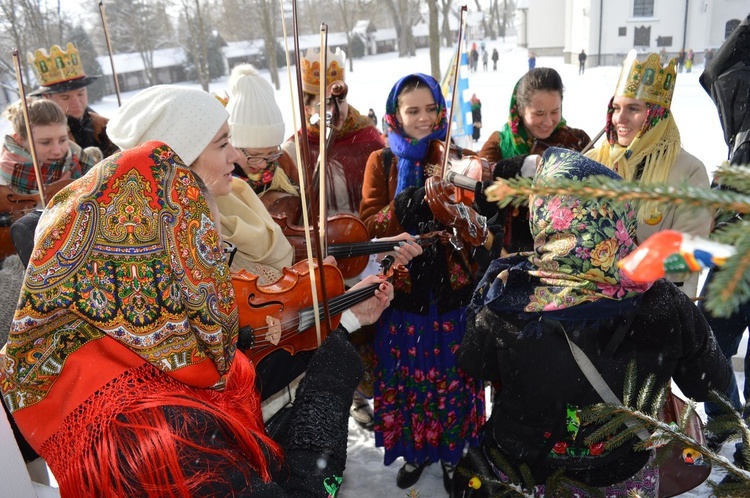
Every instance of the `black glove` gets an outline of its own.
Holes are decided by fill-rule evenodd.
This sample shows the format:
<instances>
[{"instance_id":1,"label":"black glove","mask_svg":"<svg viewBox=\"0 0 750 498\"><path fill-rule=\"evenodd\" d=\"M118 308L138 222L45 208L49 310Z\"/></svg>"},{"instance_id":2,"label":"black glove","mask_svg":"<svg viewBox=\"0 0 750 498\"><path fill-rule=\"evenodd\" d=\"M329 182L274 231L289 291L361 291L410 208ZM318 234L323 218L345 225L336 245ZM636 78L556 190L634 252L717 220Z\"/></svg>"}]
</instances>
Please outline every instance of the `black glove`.
<instances>
[{"instance_id":1,"label":"black glove","mask_svg":"<svg viewBox=\"0 0 750 498\"><path fill-rule=\"evenodd\" d=\"M416 233L419 229L420 225L429 221L433 218L433 214L430 209L425 199L425 191L424 187L408 187L394 197L395 213L402 227L409 232Z\"/></svg>"}]
</instances>

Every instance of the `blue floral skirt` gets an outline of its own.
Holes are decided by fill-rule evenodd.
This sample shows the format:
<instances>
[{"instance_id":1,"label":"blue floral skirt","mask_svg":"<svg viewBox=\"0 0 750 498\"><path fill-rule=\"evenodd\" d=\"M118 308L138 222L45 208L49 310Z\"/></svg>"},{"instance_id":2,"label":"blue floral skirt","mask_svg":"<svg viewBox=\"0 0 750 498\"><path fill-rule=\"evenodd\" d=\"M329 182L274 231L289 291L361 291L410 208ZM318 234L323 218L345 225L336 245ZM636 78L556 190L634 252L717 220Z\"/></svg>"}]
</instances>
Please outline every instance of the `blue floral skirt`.
<instances>
[{"instance_id":1,"label":"blue floral skirt","mask_svg":"<svg viewBox=\"0 0 750 498\"><path fill-rule=\"evenodd\" d=\"M465 308L440 314L433 303L427 316L389 308L377 323L375 350L377 358L374 374L375 437L377 446L385 448L384 464L389 465L400 456L410 463L420 464L426 461L456 464L466 445L477 445L485 416L482 383L468 376L456 366L457 352L465 333L466 317Z\"/></svg>"}]
</instances>

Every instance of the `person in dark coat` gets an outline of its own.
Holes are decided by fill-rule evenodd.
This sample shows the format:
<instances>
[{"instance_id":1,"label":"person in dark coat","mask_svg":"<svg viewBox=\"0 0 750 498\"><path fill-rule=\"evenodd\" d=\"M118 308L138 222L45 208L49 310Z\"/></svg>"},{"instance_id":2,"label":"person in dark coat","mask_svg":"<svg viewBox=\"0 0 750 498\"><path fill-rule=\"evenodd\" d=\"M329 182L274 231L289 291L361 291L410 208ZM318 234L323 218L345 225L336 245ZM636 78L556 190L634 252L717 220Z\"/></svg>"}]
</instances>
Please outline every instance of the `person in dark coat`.
<instances>
[{"instance_id":1,"label":"person in dark coat","mask_svg":"<svg viewBox=\"0 0 750 498\"><path fill-rule=\"evenodd\" d=\"M481 109L482 105L480 100L476 96L476 94L473 94L470 100L471 109L472 117L472 137L473 141L477 142L480 137L481 128L482 124L482 118Z\"/></svg>"},{"instance_id":2,"label":"person in dark coat","mask_svg":"<svg viewBox=\"0 0 750 498\"><path fill-rule=\"evenodd\" d=\"M729 149L730 165L750 165L750 113L746 112L750 97L750 18L750 14L737 26L724 43L708 61L708 55L705 69L698 80L715 103L719 113L726 142ZM730 360L737 353L744 331L750 324L750 302L744 302L730 317L719 317L704 309L705 315L725 356ZM741 220L741 215L731 212L721 212L715 220L716 229ZM750 371L750 346L745 353L744 368L746 378L743 391L745 399L750 399L750 380L746 377ZM739 389L733 376L731 385L726 394L736 407L740 407ZM720 435L708 434L709 443L717 447L727 439L728 434ZM705 408L709 419L721 414L720 408L711 403L707 403ZM711 268L701 295L706 294L708 288L719 270ZM713 184L713 188L726 189L720 184Z\"/></svg>"},{"instance_id":3,"label":"person in dark coat","mask_svg":"<svg viewBox=\"0 0 750 498\"><path fill-rule=\"evenodd\" d=\"M585 68L585 64L587 57L587 53L586 55L585 50L582 49L578 56L579 66L579 75L580 75L584 74Z\"/></svg>"},{"instance_id":4,"label":"person in dark coat","mask_svg":"<svg viewBox=\"0 0 750 498\"><path fill-rule=\"evenodd\" d=\"M544 495L547 478L558 472L575 482L562 483L563 489L546 489L546 496L592 496L582 485L598 488L607 496L626 496L636 485L644 496L657 496L659 474L652 451L635 448L640 438L633 436L610 447L603 442L586 442L586 438L601 427L601 423L582 420L580 410L603 401L574 358L568 340L582 349L611 390L622 400L627 372L635 365L635 385L640 388L651 375L659 388L673 379L686 396L705 401L712 389L721 391L728 386L732 373L699 309L672 283L663 279L650 284L633 283L618 269L618 262L635 248L636 210L628 203L613 203L606 200L583 200L573 196L553 195L531 197L531 224L535 242L534 252L495 260L476 289L469 312L467 331L458 353L459 366L475 377L500 383L480 447L492 479L508 483L511 478L497 470L507 462L516 470L526 465L537 484L534 496ZM597 176L618 179L618 174L574 151L552 148L545 152L535 178L535 183L564 179L576 181ZM479 461L464 458L457 467L453 490L464 489L474 475L483 483L472 497L500 495L490 479L478 472Z\"/></svg>"},{"instance_id":5,"label":"person in dark coat","mask_svg":"<svg viewBox=\"0 0 750 498\"><path fill-rule=\"evenodd\" d=\"M492 51L491 59L493 62L493 71L498 69L497 68L497 63L499 59L499 54L496 48L493 48L493 53Z\"/></svg>"}]
</instances>

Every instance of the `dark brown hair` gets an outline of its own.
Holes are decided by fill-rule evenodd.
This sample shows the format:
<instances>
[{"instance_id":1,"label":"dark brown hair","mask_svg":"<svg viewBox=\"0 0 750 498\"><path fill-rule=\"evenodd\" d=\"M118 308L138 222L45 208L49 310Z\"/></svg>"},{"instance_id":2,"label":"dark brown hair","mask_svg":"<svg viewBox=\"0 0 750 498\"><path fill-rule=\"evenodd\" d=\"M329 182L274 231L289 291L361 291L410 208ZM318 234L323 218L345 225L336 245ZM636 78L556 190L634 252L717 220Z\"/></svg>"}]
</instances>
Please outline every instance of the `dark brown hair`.
<instances>
[{"instance_id":1,"label":"dark brown hair","mask_svg":"<svg viewBox=\"0 0 750 498\"><path fill-rule=\"evenodd\" d=\"M561 78L558 72L551 68L542 67L529 70L518 82L515 95L516 101L516 106L519 112L523 112L523 109L528 106L534 93L538 91L554 91L559 92L562 101L564 87Z\"/></svg>"}]
</instances>

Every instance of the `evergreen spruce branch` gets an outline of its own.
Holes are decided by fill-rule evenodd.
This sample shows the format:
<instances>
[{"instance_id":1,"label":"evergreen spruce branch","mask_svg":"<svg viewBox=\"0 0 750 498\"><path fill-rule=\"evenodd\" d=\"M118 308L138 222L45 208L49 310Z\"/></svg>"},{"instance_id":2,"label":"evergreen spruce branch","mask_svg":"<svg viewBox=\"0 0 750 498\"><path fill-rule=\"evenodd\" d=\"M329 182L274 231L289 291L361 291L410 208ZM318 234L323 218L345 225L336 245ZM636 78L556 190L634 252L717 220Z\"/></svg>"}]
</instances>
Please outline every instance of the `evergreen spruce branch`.
<instances>
[{"instance_id":1,"label":"evergreen spruce branch","mask_svg":"<svg viewBox=\"0 0 750 498\"><path fill-rule=\"evenodd\" d=\"M632 400L637 394L637 370L635 360L628 361L628 363L624 380L623 397L623 404L627 406L632 406Z\"/></svg>"},{"instance_id":2,"label":"evergreen spruce branch","mask_svg":"<svg viewBox=\"0 0 750 498\"><path fill-rule=\"evenodd\" d=\"M746 232L735 242L736 255L729 258L723 266L721 272L716 272L708 287L707 299L705 305L707 310L715 316L727 317L743 303L750 299L750 232Z\"/></svg>"},{"instance_id":3,"label":"evergreen spruce branch","mask_svg":"<svg viewBox=\"0 0 750 498\"><path fill-rule=\"evenodd\" d=\"M685 205L716 210L721 209L745 214L750 213L750 196L741 193L724 190L699 188L685 184L674 186L663 184L655 184L643 185L638 182L617 180L600 176L582 180L560 179L542 182L532 185L533 178L496 179L494 184L486 190L487 201L496 201L500 207L511 205L516 207L528 200L529 195L543 196L560 195L575 196L585 200L607 199L620 202L625 201L654 201L667 204Z\"/></svg>"},{"instance_id":4,"label":"evergreen spruce branch","mask_svg":"<svg viewBox=\"0 0 750 498\"><path fill-rule=\"evenodd\" d=\"M547 490L553 490L554 492L553 496L563 498L572 498L577 495L573 495L573 489L580 488L586 493L585 496L605 498L605 493L598 488L590 486L575 480L573 480L565 476L563 471L560 470L548 478L545 484Z\"/></svg>"},{"instance_id":5,"label":"evergreen spruce branch","mask_svg":"<svg viewBox=\"0 0 750 498\"><path fill-rule=\"evenodd\" d=\"M750 192L750 166L746 165L741 166L737 165L730 165L726 162L717 168L713 176L715 182L720 184L723 187L727 187L742 192Z\"/></svg>"},{"instance_id":6,"label":"evergreen spruce branch","mask_svg":"<svg viewBox=\"0 0 750 498\"><path fill-rule=\"evenodd\" d=\"M750 232L750 221L735 221L737 222L727 223L715 229L711 236L712 240L729 245L735 245L739 239L740 239L745 235Z\"/></svg>"},{"instance_id":7,"label":"evergreen spruce branch","mask_svg":"<svg viewBox=\"0 0 750 498\"><path fill-rule=\"evenodd\" d=\"M655 375L651 374L646 377L646 378L642 387L638 394L637 401L635 408L640 411L644 411L644 407L648 405L649 400L652 398L653 390L655 386ZM632 359L630 363L635 363Z\"/></svg>"}]
</instances>

